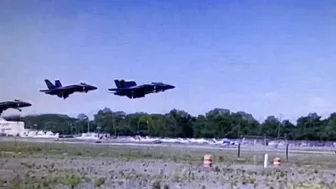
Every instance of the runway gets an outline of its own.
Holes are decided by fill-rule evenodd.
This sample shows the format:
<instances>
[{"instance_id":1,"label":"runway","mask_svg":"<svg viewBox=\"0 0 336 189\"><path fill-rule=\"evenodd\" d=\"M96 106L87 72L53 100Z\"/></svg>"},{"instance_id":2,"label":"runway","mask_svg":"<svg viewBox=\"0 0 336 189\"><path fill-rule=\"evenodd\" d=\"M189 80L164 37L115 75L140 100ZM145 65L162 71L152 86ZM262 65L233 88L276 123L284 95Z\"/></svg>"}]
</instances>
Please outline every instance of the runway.
<instances>
[{"instance_id":1,"label":"runway","mask_svg":"<svg viewBox=\"0 0 336 189\"><path fill-rule=\"evenodd\" d=\"M64 140L60 139L59 140L49 139L28 138L14 137L0 137L0 141L9 142L20 142L39 143L68 144L89 145L91 147L95 146L99 147L116 146L123 147L121 146L134 147L147 147L170 148L179 148L181 149L186 148L194 150L211 151L237 151L238 147L233 145L225 146L216 145L198 144L193 144L163 143L156 144L152 143L129 142L119 141L115 140L108 142L97 143L93 141L81 141L73 139L68 139ZM330 155L334 154L336 157L335 149L331 148L325 148L325 149L310 147L311 148L299 147L289 147L289 154L301 154ZM244 152L267 153L275 153L273 152L285 153L286 149L284 147L278 148L267 146L257 145L259 146L247 145L241 145L241 152L246 153Z\"/></svg>"}]
</instances>

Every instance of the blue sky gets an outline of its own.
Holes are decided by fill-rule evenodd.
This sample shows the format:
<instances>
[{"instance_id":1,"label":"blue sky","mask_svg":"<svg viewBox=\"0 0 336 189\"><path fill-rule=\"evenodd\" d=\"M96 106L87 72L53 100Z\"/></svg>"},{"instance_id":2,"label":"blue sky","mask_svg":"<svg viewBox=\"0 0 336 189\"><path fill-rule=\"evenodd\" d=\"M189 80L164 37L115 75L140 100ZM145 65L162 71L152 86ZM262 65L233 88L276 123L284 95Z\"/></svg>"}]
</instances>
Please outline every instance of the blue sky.
<instances>
[{"instance_id":1,"label":"blue sky","mask_svg":"<svg viewBox=\"0 0 336 189\"><path fill-rule=\"evenodd\" d=\"M123 1L23 1L0 1L0 86L2 90L0 100L9 100L16 98L32 102L33 106L24 110L22 114L53 113L66 113L73 116L83 112L92 116L100 108L108 107L114 110L122 110L129 113L139 111L155 113L164 113L174 108L185 110L194 115L204 113L216 107L252 113L257 120L262 120L268 115L277 115L282 114L284 118L295 120L300 116L313 112L326 116L336 110L335 90L336 52L336 1L309 1L305 0L293 1L203 1L199 0L181 1L155 1L145 0ZM115 78L133 79L140 83L160 81L176 85L176 89L133 100L108 94L107 89L113 87ZM44 78L61 79L63 84L72 84L82 82L96 85L99 90L86 94L75 94L66 100L42 94L38 91L45 88ZM18 114L15 110L4 114Z\"/></svg>"}]
</instances>

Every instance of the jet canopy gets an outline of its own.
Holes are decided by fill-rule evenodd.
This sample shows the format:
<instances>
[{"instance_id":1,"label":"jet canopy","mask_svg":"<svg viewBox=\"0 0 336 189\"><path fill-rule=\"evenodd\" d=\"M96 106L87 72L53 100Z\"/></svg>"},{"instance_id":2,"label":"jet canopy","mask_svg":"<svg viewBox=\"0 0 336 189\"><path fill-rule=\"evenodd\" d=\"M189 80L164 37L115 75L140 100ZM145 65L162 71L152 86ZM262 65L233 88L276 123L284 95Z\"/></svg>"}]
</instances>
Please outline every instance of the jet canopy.
<instances>
[{"instance_id":1,"label":"jet canopy","mask_svg":"<svg viewBox=\"0 0 336 189\"><path fill-rule=\"evenodd\" d=\"M152 82L153 85L163 85L165 83L161 82Z\"/></svg>"}]
</instances>

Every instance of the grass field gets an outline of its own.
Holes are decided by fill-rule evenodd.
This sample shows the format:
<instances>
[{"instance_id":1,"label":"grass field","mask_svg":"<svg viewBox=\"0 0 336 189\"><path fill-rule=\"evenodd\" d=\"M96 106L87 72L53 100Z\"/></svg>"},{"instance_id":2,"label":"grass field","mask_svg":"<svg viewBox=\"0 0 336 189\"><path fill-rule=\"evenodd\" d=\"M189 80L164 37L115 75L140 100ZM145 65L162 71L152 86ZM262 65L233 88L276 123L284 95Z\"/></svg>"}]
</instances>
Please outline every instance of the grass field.
<instances>
[{"instance_id":1,"label":"grass field","mask_svg":"<svg viewBox=\"0 0 336 189\"><path fill-rule=\"evenodd\" d=\"M186 189L205 188L239 188L243 189L256 188L264 189L271 188L324 188L336 188L336 154L299 154L289 153L289 160L285 162L285 154L281 152L268 152L270 167L266 169L263 168L263 160L264 152L241 151L241 157L237 158L237 151L222 149L200 149L189 147L163 147L123 146L88 144L50 143L17 142L0 142L1 157L0 162L0 188L81 188L85 189L98 188L127 188L131 189L144 188L163 188L167 189L176 188ZM213 154L213 169L203 169L203 154ZM280 168L272 168L272 159L277 156L283 160Z\"/></svg>"}]
</instances>

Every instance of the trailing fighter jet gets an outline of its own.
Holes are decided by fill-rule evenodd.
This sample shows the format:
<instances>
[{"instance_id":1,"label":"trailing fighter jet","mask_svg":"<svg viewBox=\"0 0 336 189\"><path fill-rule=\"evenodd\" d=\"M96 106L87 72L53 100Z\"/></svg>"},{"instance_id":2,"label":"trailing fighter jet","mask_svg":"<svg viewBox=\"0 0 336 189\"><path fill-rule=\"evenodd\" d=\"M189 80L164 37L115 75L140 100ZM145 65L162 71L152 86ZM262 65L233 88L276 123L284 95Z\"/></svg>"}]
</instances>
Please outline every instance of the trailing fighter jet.
<instances>
[{"instance_id":1,"label":"trailing fighter jet","mask_svg":"<svg viewBox=\"0 0 336 189\"><path fill-rule=\"evenodd\" d=\"M45 82L48 88L49 89L44 90L40 90L40 92L44 92L46 94L52 95L56 95L60 98L66 99L71 94L72 94L76 92L83 92L87 93L89 91L96 90L97 88L97 87L83 83L73 85L63 86L62 85L60 81L61 80L55 80L55 85L51 83L47 78L45 81Z\"/></svg>"},{"instance_id":2,"label":"trailing fighter jet","mask_svg":"<svg viewBox=\"0 0 336 189\"><path fill-rule=\"evenodd\" d=\"M19 110L20 112L22 111L21 108L25 107L29 107L33 105L27 102L21 101L16 99L13 101L8 101L0 102L0 114L4 111L10 108Z\"/></svg>"},{"instance_id":3,"label":"trailing fighter jet","mask_svg":"<svg viewBox=\"0 0 336 189\"><path fill-rule=\"evenodd\" d=\"M161 82L153 82L150 84L137 85L135 81L115 80L114 79L115 85L116 83L117 88L107 89L110 91L114 91L114 94L120 96L126 96L133 99L135 98L139 98L143 97L148 94L152 93L156 93L167 90L175 88L175 86L167 84L165 84Z\"/></svg>"}]
</instances>

